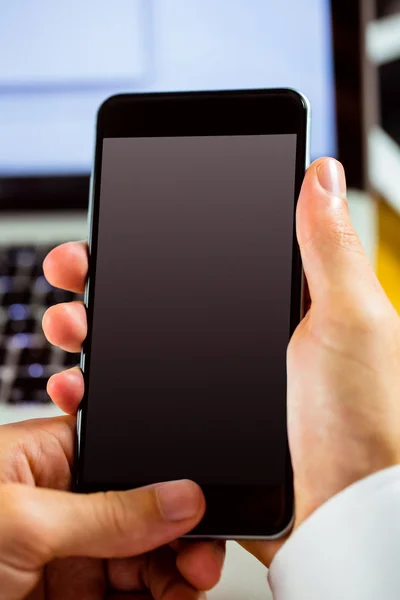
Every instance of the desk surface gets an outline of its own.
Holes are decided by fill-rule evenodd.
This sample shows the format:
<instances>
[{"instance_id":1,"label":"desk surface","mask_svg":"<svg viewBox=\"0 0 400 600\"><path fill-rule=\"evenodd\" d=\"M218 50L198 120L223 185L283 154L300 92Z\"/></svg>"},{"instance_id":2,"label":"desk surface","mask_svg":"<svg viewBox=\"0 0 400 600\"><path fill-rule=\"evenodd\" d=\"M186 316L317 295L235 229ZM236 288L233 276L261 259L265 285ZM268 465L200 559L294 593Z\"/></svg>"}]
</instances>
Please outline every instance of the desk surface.
<instances>
[{"instance_id":1,"label":"desk surface","mask_svg":"<svg viewBox=\"0 0 400 600\"><path fill-rule=\"evenodd\" d=\"M267 581L267 570L255 559L235 542L228 542L227 547L227 554L226 561L221 581L214 590L208 593L208 600L272 600L272 596Z\"/></svg>"}]
</instances>

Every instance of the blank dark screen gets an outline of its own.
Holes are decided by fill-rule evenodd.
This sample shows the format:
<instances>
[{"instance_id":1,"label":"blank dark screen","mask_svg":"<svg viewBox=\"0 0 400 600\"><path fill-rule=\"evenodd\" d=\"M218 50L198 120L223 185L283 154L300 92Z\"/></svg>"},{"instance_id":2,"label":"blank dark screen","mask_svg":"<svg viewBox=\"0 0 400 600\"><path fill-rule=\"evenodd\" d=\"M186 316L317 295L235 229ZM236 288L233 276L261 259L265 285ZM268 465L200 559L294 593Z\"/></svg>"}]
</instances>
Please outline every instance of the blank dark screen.
<instances>
[{"instance_id":1,"label":"blank dark screen","mask_svg":"<svg viewBox=\"0 0 400 600\"><path fill-rule=\"evenodd\" d=\"M266 135L104 139L103 146L98 237L91 344L90 363L83 474L85 482L127 482L133 485L183 478L195 479L199 484L278 485L285 482L286 440L286 350L289 338L296 148L296 135Z\"/></svg>"}]
</instances>

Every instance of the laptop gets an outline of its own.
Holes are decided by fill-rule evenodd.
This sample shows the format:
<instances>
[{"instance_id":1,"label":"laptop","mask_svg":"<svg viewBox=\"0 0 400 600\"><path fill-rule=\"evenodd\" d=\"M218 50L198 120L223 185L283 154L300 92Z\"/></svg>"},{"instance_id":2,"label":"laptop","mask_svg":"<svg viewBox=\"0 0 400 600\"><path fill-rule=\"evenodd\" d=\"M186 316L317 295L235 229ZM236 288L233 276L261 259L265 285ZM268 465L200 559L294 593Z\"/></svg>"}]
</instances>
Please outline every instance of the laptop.
<instances>
[{"instance_id":1,"label":"laptop","mask_svg":"<svg viewBox=\"0 0 400 600\"><path fill-rule=\"evenodd\" d=\"M326 0L282 0L276 3L263 0L219 2L212 0L169 0L163 3L152 0L116 0L111 4L106 0L56 2L37 0L9 4L0 21L0 423L60 413L46 393L46 381L51 374L79 363L79 356L66 353L49 345L41 332L41 319L48 305L78 299L78 295L53 288L44 279L41 264L48 251L62 242L87 238L86 214L96 111L106 97L121 92L225 89L287 86L299 89L308 96L312 107L311 157L338 154L346 127L340 127L335 107L343 63L335 64L334 55L340 47L338 36L341 30L333 20L330 1ZM347 158L355 186L362 187L359 165L350 165L357 151ZM339 5L337 15L343 14L345 23L350 10L341 13Z\"/></svg>"}]
</instances>

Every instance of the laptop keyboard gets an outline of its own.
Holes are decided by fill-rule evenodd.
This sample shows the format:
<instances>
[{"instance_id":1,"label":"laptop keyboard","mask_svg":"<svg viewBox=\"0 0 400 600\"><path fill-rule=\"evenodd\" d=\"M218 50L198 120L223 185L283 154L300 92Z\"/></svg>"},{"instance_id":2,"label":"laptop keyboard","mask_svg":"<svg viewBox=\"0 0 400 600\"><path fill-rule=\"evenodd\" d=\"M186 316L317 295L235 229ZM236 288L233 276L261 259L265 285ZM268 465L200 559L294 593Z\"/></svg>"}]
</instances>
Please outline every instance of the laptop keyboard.
<instances>
[{"instance_id":1,"label":"laptop keyboard","mask_svg":"<svg viewBox=\"0 0 400 600\"><path fill-rule=\"evenodd\" d=\"M50 246L0 246L0 404L47 403L51 401L46 391L47 380L53 374L78 364L80 360L80 355L67 353L49 344L42 333L42 318L47 308L54 304L76 300L83 300L83 296L55 288L48 283L43 275L42 264L46 255L55 245Z\"/></svg>"}]
</instances>

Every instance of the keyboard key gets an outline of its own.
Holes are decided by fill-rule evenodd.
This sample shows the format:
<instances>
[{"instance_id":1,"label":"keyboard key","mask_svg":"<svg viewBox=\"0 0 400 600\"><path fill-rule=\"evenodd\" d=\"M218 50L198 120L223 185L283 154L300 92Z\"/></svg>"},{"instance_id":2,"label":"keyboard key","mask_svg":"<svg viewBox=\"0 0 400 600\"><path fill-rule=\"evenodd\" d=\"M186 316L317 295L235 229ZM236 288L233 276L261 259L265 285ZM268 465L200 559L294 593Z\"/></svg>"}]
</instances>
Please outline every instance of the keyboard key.
<instances>
[{"instance_id":1,"label":"keyboard key","mask_svg":"<svg viewBox=\"0 0 400 600\"><path fill-rule=\"evenodd\" d=\"M31 247L14 247L10 249L9 254L9 259L11 264L16 266L17 271L28 271L32 269L36 263L36 252L35 248L30 246Z\"/></svg>"},{"instance_id":2,"label":"keyboard key","mask_svg":"<svg viewBox=\"0 0 400 600\"><path fill-rule=\"evenodd\" d=\"M34 277L38 277L43 276L43 266L42 268L43 261L41 261L36 263L33 269L32 274Z\"/></svg>"},{"instance_id":3,"label":"keyboard key","mask_svg":"<svg viewBox=\"0 0 400 600\"><path fill-rule=\"evenodd\" d=\"M8 320L8 311L1 307L0 308L0 326L1 330L3 329L4 325Z\"/></svg>"},{"instance_id":4,"label":"keyboard key","mask_svg":"<svg viewBox=\"0 0 400 600\"><path fill-rule=\"evenodd\" d=\"M0 276L0 294L3 294L11 290L12 281L11 277L7 276Z\"/></svg>"},{"instance_id":5,"label":"keyboard key","mask_svg":"<svg viewBox=\"0 0 400 600\"><path fill-rule=\"evenodd\" d=\"M31 291L32 287L32 281L31 277L27 275L23 275L19 274L11 278L11 283L10 292L20 292Z\"/></svg>"},{"instance_id":6,"label":"keyboard key","mask_svg":"<svg viewBox=\"0 0 400 600\"><path fill-rule=\"evenodd\" d=\"M81 300L82 296L56 288L50 285L43 276L42 263L53 247L45 245L34 246L22 245L0 246L0 337L0 366L3 366L10 351L10 359L19 361L16 365L0 369L0 385L3 378L17 376L7 401L15 404L27 402L37 403L51 402L46 390L47 379L50 375L63 369L79 364L80 355L64 353L59 354L46 344L41 329L41 319L47 307L62 302L67 302L77 299ZM10 344L10 350L6 347Z\"/></svg>"},{"instance_id":7,"label":"keyboard key","mask_svg":"<svg viewBox=\"0 0 400 600\"><path fill-rule=\"evenodd\" d=\"M8 315L9 319L14 320L22 320L31 317L31 309L29 305L21 304L13 304L8 307Z\"/></svg>"},{"instance_id":8,"label":"keyboard key","mask_svg":"<svg viewBox=\"0 0 400 600\"><path fill-rule=\"evenodd\" d=\"M16 333L11 339L11 346L14 348L22 348L29 347L32 343L31 338L33 337L29 334L23 333Z\"/></svg>"},{"instance_id":9,"label":"keyboard key","mask_svg":"<svg viewBox=\"0 0 400 600\"><path fill-rule=\"evenodd\" d=\"M32 287L35 293L43 295L53 290L54 289L49 283L44 276L45 275L40 275L42 276L37 277L35 281L33 282Z\"/></svg>"},{"instance_id":10,"label":"keyboard key","mask_svg":"<svg viewBox=\"0 0 400 600\"><path fill-rule=\"evenodd\" d=\"M16 377L21 378L48 378L52 373L47 365L36 362L26 365L21 365L17 368Z\"/></svg>"},{"instance_id":11,"label":"keyboard key","mask_svg":"<svg viewBox=\"0 0 400 600\"><path fill-rule=\"evenodd\" d=\"M52 402L46 391L47 378L43 377L27 377L18 377L15 381L8 400L9 403L15 404L27 402L28 403L45 403Z\"/></svg>"},{"instance_id":12,"label":"keyboard key","mask_svg":"<svg viewBox=\"0 0 400 600\"><path fill-rule=\"evenodd\" d=\"M19 387L13 386L8 399L8 403L12 404L16 404L18 403L23 402L24 394L24 389Z\"/></svg>"},{"instance_id":13,"label":"keyboard key","mask_svg":"<svg viewBox=\"0 0 400 600\"><path fill-rule=\"evenodd\" d=\"M11 320L6 324L5 331L5 335L13 335L21 333L32 333L35 331L36 321L30 317L29 319L17 320Z\"/></svg>"},{"instance_id":14,"label":"keyboard key","mask_svg":"<svg viewBox=\"0 0 400 600\"><path fill-rule=\"evenodd\" d=\"M8 291L4 294L1 300L3 306L8 306L12 304L28 304L30 300L31 296L31 278L24 276L18 276L10 278Z\"/></svg>"},{"instance_id":15,"label":"keyboard key","mask_svg":"<svg viewBox=\"0 0 400 600\"><path fill-rule=\"evenodd\" d=\"M42 364L48 364L50 358L51 350L49 347L35 348L31 348L27 347L22 350L20 357L19 363L22 365L29 365L37 363Z\"/></svg>"},{"instance_id":16,"label":"keyboard key","mask_svg":"<svg viewBox=\"0 0 400 600\"><path fill-rule=\"evenodd\" d=\"M45 366L39 363L33 363L28 366L28 375L31 377L38 378L45 374Z\"/></svg>"}]
</instances>

